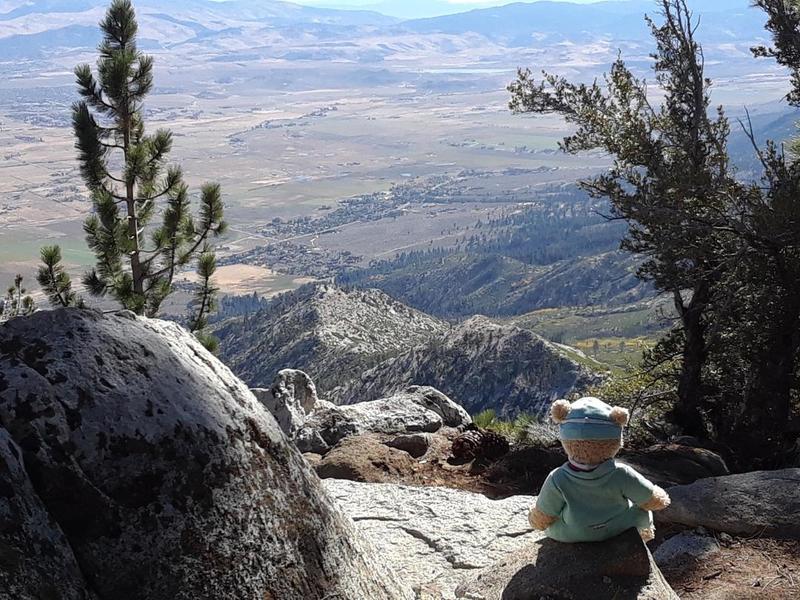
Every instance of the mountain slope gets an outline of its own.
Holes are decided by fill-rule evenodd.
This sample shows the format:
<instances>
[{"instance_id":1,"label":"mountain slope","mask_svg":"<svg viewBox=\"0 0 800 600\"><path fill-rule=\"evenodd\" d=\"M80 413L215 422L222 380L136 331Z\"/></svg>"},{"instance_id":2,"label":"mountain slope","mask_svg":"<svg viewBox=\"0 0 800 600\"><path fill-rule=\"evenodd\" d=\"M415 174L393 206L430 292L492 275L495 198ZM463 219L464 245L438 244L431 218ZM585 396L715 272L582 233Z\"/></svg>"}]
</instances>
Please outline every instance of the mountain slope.
<instances>
[{"instance_id":1,"label":"mountain slope","mask_svg":"<svg viewBox=\"0 0 800 600\"><path fill-rule=\"evenodd\" d=\"M309 285L275 299L264 309L252 315L229 319L215 326L214 333L220 340L220 358L241 378L252 387L268 387L279 370L288 368L303 369L314 379L322 395L338 385L349 381L388 357L425 342L450 328L444 322L403 305L378 290L346 291L327 285Z\"/></svg>"},{"instance_id":2,"label":"mountain slope","mask_svg":"<svg viewBox=\"0 0 800 600\"><path fill-rule=\"evenodd\" d=\"M373 11L361 10L340 10L325 8L315 8L277 0L228 0L223 2L208 0L172 0L168 3L158 0L136 0L134 4L138 14L161 13L206 23L221 18L243 21L274 19L282 21L348 24L352 25L371 24L390 24L397 20ZM100 8L104 10L110 4L109 0L35 0L29 1L4 2L0 6L0 21L10 21L26 17L59 14L70 14L73 20L77 15Z\"/></svg>"},{"instance_id":3,"label":"mountain slope","mask_svg":"<svg viewBox=\"0 0 800 600\"><path fill-rule=\"evenodd\" d=\"M621 2L601 2L589 4L544 1L532 3L513 3L504 6L473 10L468 12L403 22L404 27L420 33L431 33L435 32L453 34L475 33L515 46L531 44L533 40L567 40L575 42L609 38L615 43L649 39L649 31L643 18L645 14L656 17L659 9L656 3L649 0L632 0ZM745 0L694 0L689 3L695 15L701 18L703 39L705 43L727 42L765 37L763 29L764 17Z\"/></svg>"},{"instance_id":4,"label":"mountain slope","mask_svg":"<svg viewBox=\"0 0 800 600\"><path fill-rule=\"evenodd\" d=\"M390 262L378 269L355 271L340 278L340 282L362 287L377 288L420 310L442 317L462 317L474 314L505 316L523 314L537 309L570 306L615 305L636 302L652 295L652 288L636 278L637 259L620 251L610 251L591 256L574 257L548 265L531 265L501 254L486 254L456 253L443 258L431 256L406 265Z\"/></svg>"},{"instance_id":5,"label":"mountain slope","mask_svg":"<svg viewBox=\"0 0 800 600\"><path fill-rule=\"evenodd\" d=\"M236 31L236 40L247 48L277 41L287 45L305 36L311 39L357 38L360 34L394 24L397 20L375 12L323 9L270 0L257 1L239 0L216 2L205 0L172 0L168 3L158 0L136 0L135 6L145 49L156 49L194 41L207 43L219 36L221 40L217 51L225 53L231 50L226 41L232 31ZM108 4L108 0L35 0L31 2L14 1L0 4L0 44L11 51L10 57L42 57L61 49L93 50L100 39L98 24Z\"/></svg>"},{"instance_id":6,"label":"mountain slope","mask_svg":"<svg viewBox=\"0 0 800 600\"><path fill-rule=\"evenodd\" d=\"M552 401L583 389L597 381L597 377L563 355L555 346L528 330L495 324L484 317L474 317L438 337L383 362L337 392L336 402L344 404L369 400L385 396L414 384L430 385L440 390L462 405L472 414L491 407L506 418L520 413L543 414Z\"/></svg>"}]
</instances>

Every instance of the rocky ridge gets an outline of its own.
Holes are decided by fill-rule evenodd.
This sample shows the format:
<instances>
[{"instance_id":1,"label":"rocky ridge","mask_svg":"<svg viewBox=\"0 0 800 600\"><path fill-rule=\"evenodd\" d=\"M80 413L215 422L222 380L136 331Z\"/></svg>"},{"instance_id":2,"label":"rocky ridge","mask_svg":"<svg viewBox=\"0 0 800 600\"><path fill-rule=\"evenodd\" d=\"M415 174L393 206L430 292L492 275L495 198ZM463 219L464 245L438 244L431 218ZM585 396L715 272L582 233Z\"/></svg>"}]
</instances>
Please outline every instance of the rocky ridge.
<instances>
[{"instance_id":1,"label":"rocky ridge","mask_svg":"<svg viewBox=\"0 0 800 600\"><path fill-rule=\"evenodd\" d=\"M403 305L378 290L344 290L326 283L306 286L273 299L266 308L254 314L230 319L216 325L214 333L220 338L220 358L251 387L263 389L270 385L275 374L283 369L300 369L313 378L319 397L337 404L350 404L386 397L417 384L433 386L473 413L490 407L506 417L520 412L541 413L551 401L598 382L599 378L566 356L560 349L529 330L495 323L484 317L474 317L454 327L429 315Z\"/></svg>"},{"instance_id":2,"label":"rocky ridge","mask_svg":"<svg viewBox=\"0 0 800 600\"><path fill-rule=\"evenodd\" d=\"M263 309L251 315L229 319L214 326L214 333L220 340L220 359L251 387L262 388L269 386L277 372L285 368L299 369L311 375L323 397L335 387L357 377L389 356L395 355L449 329L445 322L408 307L377 290L347 291L328 284L311 284L277 297Z\"/></svg>"},{"instance_id":3,"label":"rocky ridge","mask_svg":"<svg viewBox=\"0 0 800 600\"><path fill-rule=\"evenodd\" d=\"M471 318L448 331L383 362L337 391L336 402L346 404L382 397L413 383L423 382L440 390L473 414L489 408L506 417L520 413L543 414L552 401L599 382L599 377L563 355L557 347L529 330L498 324L479 316Z\"/></svg>"}]
</instances>

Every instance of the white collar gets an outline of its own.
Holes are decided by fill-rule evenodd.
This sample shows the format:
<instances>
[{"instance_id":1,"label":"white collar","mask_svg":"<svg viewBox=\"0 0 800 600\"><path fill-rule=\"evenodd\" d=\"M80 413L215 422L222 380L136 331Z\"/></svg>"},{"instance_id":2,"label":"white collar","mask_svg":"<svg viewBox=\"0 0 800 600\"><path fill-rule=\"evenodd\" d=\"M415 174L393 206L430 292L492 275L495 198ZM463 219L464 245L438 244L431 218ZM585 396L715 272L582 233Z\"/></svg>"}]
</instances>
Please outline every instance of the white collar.
<instances>
[{"instance_id":1,"label":"white collar","mask_svg":"<svg viewBox=\"0 0 800 600\"><path fill-rule=\"evenodd\" d=\"M595 469L600 465L598 464L593 465L589 464L585 464L575 461L570 458L569 461L573 466L581 470L586 471L590 471Z\"/></svg>"}]
</instances>

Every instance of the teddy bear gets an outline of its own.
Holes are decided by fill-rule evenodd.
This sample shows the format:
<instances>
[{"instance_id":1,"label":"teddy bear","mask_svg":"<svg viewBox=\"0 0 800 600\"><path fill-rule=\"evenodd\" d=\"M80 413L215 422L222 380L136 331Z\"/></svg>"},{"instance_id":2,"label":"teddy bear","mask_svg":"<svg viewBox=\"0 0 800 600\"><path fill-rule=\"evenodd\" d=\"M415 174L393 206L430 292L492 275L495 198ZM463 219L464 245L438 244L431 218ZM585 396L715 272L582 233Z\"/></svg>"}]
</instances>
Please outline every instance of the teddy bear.
<instances>
[{"instance_id":1,"label":"teddy bear","mask_svg":"<svg viewBox=\"0 0 800 600\"><path fill-rule=\"evenodd\" d=\"M655 532L651 511L664 509L671 503L668 494L630 467L613 460L622 445L623 428L629 421L629 413L625 408L611 406L597 398L587 397L571 403L565 400L558 400L551 407L551 418L559 427L559 438L568 458L568 462L554 470L547 477L529 514L529 522L535 530L545 531L549 538L567 543L602 541L613 537L630 528L636 528L645 542L653 539Z\"/></svg>"}]
</instances>

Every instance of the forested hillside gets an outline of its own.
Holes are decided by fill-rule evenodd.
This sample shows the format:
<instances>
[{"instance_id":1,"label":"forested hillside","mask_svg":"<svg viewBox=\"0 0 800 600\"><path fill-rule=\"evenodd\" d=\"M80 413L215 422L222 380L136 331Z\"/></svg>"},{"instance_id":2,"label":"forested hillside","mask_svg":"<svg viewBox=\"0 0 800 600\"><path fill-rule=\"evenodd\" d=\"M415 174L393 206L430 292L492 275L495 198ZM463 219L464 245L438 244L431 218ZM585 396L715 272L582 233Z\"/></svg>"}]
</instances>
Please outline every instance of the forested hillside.
<instances>
[{"instance_id":1,"label":"forested hillside","mask_svg":"<svg viewBox=\"0 0 800 600\"><path fill-rule=\"evenodd\" d=\"M374 262L367 268L345 272L336 279L342 285L377 288L421 310L445 317L460 317L475 314L498 316L520 315L536 309L569 306L596 306L629 304L652 296L652 288L636 278L638 260L618 250L625 230L624 224L610 221L605 217L609 210L607 203L592 200L573 185L542 190L534 202L513 207L480 224L472 235L452 247L441 247L404 253L393 259Z\"/></svg>"}]
</instances>

